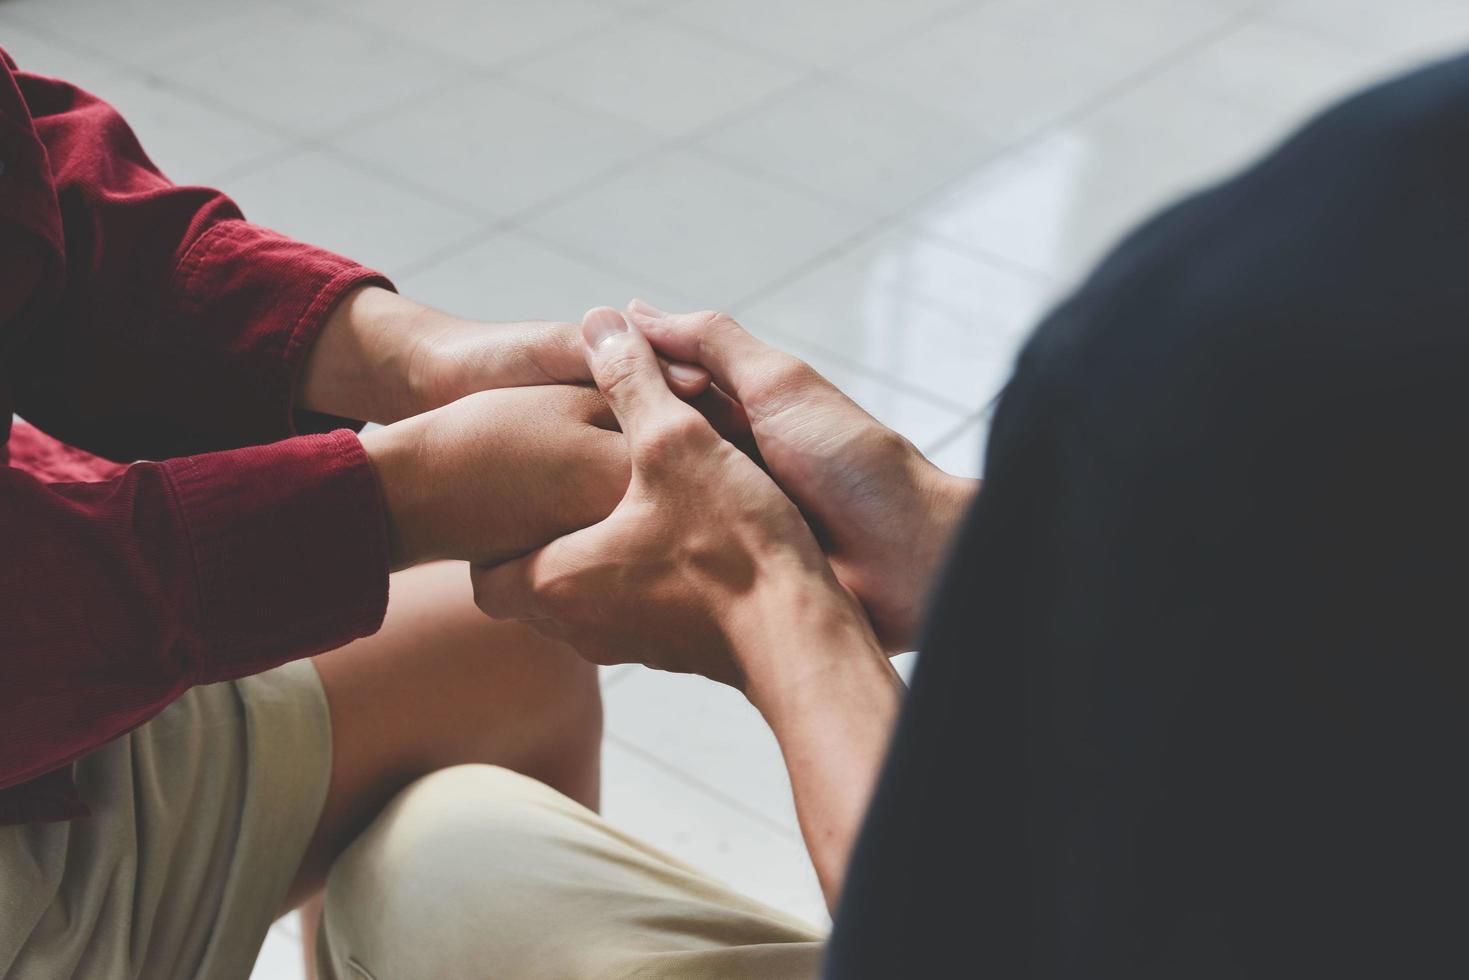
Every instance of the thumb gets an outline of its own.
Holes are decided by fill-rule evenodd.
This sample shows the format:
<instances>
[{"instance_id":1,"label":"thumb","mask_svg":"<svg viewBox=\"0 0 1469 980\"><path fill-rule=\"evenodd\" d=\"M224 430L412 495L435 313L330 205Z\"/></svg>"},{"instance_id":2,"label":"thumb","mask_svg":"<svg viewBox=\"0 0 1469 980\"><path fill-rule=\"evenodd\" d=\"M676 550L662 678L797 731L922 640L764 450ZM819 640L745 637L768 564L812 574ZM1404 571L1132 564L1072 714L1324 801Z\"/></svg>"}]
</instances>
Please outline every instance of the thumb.
<instances>
[{"instance_id":1,"label":"thumb","mask_svg":"<svg viewBox=\"0 0 1469 980\"><path fill-rule=\"evenodd\" d=\"M629 442L636 444L641 436L656 428L661 420L694 411L671 392L657 356L640 331L632 327L623 314L609 307L599 307L589 311L583 318L582 329L587 362L594 380L612 410Z\"/></svg>"},{"instance_id":2,"label":"thumb","mask_svg":"<svg viewBox=\"0 0 1469 980\"><path fill-rule=\"evenodd\" d=\"M554 619L557 611L552 585L566 575L582 570L594 560L597 550L584 544L584 539L592 534L591 529L584 529L552 541L534 552L491 566L471 565L470 570L475 602L482 612L494 619L526 621Z\"/></svg>"}]
</instances>

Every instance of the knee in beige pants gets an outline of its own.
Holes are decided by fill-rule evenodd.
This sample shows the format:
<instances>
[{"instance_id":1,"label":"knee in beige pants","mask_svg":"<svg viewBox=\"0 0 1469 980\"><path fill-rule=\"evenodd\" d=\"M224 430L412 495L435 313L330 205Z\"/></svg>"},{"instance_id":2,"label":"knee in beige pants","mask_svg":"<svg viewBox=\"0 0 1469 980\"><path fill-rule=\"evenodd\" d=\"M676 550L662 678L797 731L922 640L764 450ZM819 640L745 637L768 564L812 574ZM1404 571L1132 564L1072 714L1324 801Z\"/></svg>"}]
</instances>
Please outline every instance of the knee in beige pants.
<instances>
[{"instance_id":1,"label":"knee in beige pants","mask_svg":"<svg viewBox=\"0 0 1469 980\"><path fill-rule=\"evenodd\" d=\"M815 978L819 973L822 939L812 927L749 899L606 825L596 814L532 779L494 766L465 765L439 771L407 787L339 859L329 876L317 954L322 980L457 980L463 978L574 980L581 978Z\"/></svg>"}]
</instances>

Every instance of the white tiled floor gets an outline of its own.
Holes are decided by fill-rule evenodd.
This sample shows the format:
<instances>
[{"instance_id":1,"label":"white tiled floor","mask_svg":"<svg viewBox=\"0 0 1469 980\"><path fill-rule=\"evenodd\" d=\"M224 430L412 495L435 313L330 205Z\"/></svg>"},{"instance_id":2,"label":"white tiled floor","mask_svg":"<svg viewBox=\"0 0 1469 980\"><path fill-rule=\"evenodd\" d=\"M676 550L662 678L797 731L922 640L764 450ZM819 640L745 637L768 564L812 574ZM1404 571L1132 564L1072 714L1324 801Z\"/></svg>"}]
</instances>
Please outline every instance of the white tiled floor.
<instances>
[{"instance_id":1,"label":"white tiled floor","mask_svg":"<svg viewBox=\"0 0 1469 980\"><path fill-rule=\"evenodd\" d=\"M800 353L952 471L978 474L991 403L1018 343L1046 304L1148 210L1253 155L1324 101L1357 84L1469 43L1466 0L481 0L0 0L0 43L25 67L73 78L119 104L159 164L178 181L222 185L257 219L381 266L412 296L478 318L575 317L587 306L642 295L668 307L725 305L758 331ZM607 673L606 811L610 819L761 898L818 921L825 914L801 845L779 756L767 731L736 694L691 679L625 669ZM299 977L299 931L289 920L277 925L255 971L256 980Z\"/></svg>"}]
</instances>

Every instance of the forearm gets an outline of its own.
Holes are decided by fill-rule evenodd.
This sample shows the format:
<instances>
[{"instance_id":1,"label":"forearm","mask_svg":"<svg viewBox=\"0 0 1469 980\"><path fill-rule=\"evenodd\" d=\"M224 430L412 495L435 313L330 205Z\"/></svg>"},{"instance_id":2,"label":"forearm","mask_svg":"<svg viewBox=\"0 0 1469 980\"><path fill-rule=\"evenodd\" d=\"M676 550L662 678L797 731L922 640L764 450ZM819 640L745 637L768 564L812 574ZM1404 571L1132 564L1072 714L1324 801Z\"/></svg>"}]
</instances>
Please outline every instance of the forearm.
<instances>
[{"instance_id":1,"label":"forearm","mask_svg":"<svg viewBox=\"0 0 1469 980\"><path fill-rule=\"evenodd\" d=\"M365 433L360 439L380 484L385 505L391 565L395 570L435 559L456 559L492 565L536 548L557 537L601 520L616 505L628 483L628 457L623 435L608 428L605 405L596 391L570 386L549 385L478 392L444 406Z\"/></svg>"},{"instance_id":2,"label":"forearm","mask_svg":"<svg viewBox=\"0 0 1469 980\"><path fill-rule=\"evenodd\" d=\"M803 600L800 588L786 587L778 599L757 611L761 627L750 632L740 644L747 694L770 725L781 748L792 785L800 826L829 907L835 909L843 884L846 868L879 774L901 703L903 685L863 621Z\"/></svg>"},{"instance_id":3,"label":"forearm","mask_svg":"<svg viewBox=\"0 0 1469 980\"><path fill-rule=\"evenodd\" d=\"M333 310L302 367L296 398L296 407L326 414L386 424L417 414L424 400L420 391L421 362L424 339L443 327L445 315L378 286L365 286L345 295Z\"/></svg>"},{"instance_id":4,"label":"forearm","mask_svg":"<svg viewBox=\"0 0 1469 980\"><path fill-rule=\"evenodd\" d=\"M347 294L332 312L307 357L296 389L297 407L324 413L386 424L435 409L472 394L490 389L584 382L586 375L574 325L551 321L486 323L463 319L423 305L384 288L368 287ZM708 377L699 371L695 382L683 381L687 391L701 391Z\"/></svg>"}]
</instances>

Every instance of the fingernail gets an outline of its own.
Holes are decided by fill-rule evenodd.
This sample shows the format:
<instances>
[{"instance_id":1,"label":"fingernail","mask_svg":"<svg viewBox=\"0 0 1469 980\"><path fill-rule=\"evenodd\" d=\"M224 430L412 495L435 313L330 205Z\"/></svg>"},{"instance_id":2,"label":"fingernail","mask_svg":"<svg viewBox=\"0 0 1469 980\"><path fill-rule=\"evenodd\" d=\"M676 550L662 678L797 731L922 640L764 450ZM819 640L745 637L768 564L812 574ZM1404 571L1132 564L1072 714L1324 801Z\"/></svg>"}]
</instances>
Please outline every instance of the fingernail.
<instances>
[{"instance_id":1,"label":"fingernail","mask_svg":"<svg viewBox=\"0 0 1469 980\"><path fill-rule=\"evenodd\" d=\"M608 339L628 329L627 322L621 314L609 307L599 307L588 311L583 318L582 327L583 338L588 346L595 349Z\"/></svg>"},{"instance_id":2,"label":"fingernail","mask_svg":"<svg viewBox=\"0 0 1469 980\"><path fill-rule=\"evenodd\" d=\"M683 384L695 384L705 379L705 371L690 365L676 362L668 362L667 372L670 378Z\"/></svg>"},{"instance_id":3,"label":"fingernail","mask_svg":"<svg viewBox=\"0 0 1469 980\"><path fill-rule=\"evenodd\" d=\"M647 315L658 317L663 317L667 315L664 311L641 299L634 298L630 305L638 311Z\"/></svg>"}]
</instances>

